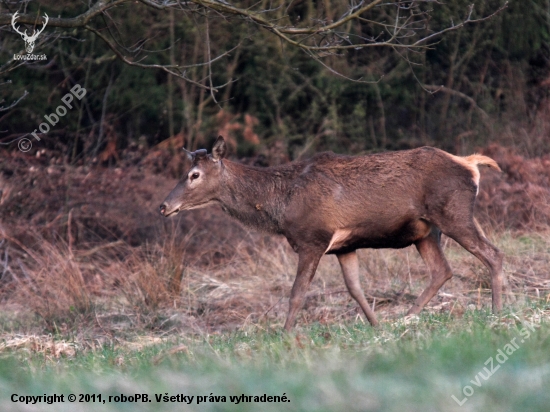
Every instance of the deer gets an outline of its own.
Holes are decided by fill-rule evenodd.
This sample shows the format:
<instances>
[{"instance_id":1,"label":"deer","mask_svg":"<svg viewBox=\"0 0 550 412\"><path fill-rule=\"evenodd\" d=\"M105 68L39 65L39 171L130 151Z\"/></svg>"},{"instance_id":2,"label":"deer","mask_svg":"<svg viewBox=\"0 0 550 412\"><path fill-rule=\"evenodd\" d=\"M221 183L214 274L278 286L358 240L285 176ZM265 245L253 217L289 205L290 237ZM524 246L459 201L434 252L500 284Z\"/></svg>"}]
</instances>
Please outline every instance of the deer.
<instances>
[{"instance_id":1,"label":"deer","mask_svg":"<svg viewBox=\"0 0 550 412\"><path fill-rule=\"evenodd\" d=\"M27 35L27 30L24 32L19 31L15 24L18 17L18 11L12 15L11 23L14 30L19 34L20 34L25 43L26 52L30 54L34 51L35 42L37 38L42 32L45 28L49 20L48 16L45 12L45 17L43 22L43 26L39 31L33 30L33 34L31 36Z\"/></svg>"},{"instance_id":2,"label":"deer","mask_svg":"<svg viewBox=\"0 0 550 412\"><path fill-rule=\"evenodd\" d=\"M457 156L433 147L355 156L341 155L330 152L319 153L309 159L263 168L245 165L226 159L227 147L223 137L219 135L208 155L206 148L191 152L184 149L192 166L159 207L161 215L168 217L183 211L219 204L224 211L247 226L269 233L283 235L298 256L297 273L290 293L288 314L284 326L285 331L291 330L322 256L333 254L338 259L347 289L373 327L379 324L362 291L357 248L404 248L414 244L431 275L429 285L415 300L407 315L417 315L453 275L441 247L441 234L448 236L477 258L487 267L491 277L492 311L497 314L502 308L503 277L502 272L503 253L486 238L474 218L474 206L479 188L480 164L501 172L495 160L483 155Z\"/></svg>"}]
</instances>

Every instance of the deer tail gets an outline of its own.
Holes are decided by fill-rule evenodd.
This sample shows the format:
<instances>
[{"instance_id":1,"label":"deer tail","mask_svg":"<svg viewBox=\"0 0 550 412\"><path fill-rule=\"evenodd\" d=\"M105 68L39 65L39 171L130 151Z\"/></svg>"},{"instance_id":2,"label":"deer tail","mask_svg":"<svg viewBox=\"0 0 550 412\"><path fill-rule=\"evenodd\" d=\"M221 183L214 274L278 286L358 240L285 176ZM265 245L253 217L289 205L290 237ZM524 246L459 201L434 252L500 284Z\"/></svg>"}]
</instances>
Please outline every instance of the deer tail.
<instances>
[{"instance_id":1,"label":"deer tail","mask_svg":"<svg viewBox=\"0 0 550 412\"><path fill-rule=\"evenodd\" d=\"M474 154L469 156L464 157L464 160L473 165L484 165L492 168L500 172L502 171L496 162L496 161L486 156L478 154Z\"/></svg>"}]
</instances>

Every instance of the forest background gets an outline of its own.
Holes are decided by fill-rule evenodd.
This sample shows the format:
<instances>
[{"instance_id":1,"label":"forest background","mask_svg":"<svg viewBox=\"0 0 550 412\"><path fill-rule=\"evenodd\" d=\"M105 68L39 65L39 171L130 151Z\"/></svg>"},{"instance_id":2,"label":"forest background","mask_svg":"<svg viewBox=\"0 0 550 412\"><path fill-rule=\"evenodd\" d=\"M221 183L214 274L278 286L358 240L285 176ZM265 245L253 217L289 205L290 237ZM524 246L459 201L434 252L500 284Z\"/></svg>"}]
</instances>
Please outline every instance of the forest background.
<instances>
[{"instance_id":1,"label":"forest background","mask_svg":"<svg viewBox=\"0 0 550 412\"><path fill-rule=\"evenodd\" d=\"M164 147L206 148L219 133L229 138L234 155L241 157L264 156L269 164L291 160L323 150L354 154L432 145L463 155L492 142L514 147L522 154L533 157L548 153L550 144L548 137L550 72L550 3L546 0L513 1L505 4L501 0L436 2L432 1L382 3L326 33L284 39L253 16L265 16L265 21L285 27L318 29L341 19L365 5L328 1L299 0L288 2L239 2L237 7L251 15L236 15L217 9L218 2L168 2L140 1L133 3L106 1L90 6L88 2L60 1L0 1L1 29L0 45L1 141L6 143L32 132L61 102L61 98L77 83L87 90L86 98L45 135L38 133L42 140L35 149L55 150L69 164L91 160L113 164L136 146L145 150L164 142ZM24 54L24 43L9 23L9 16L18 10L35 24L18 23L22 30L40 29L44 13L51 17L47 27L38 37L34 53L47 55L47 61L30 64L12 58L15 53ZM93 15L86 24L74 21L90 12L104 2L106 9ZM378 43L378 47L353 47L364 43ZM466 22L491 17L478 23ZM419 45L414 42L429 37Z\"/></svg>"}]
</instances>

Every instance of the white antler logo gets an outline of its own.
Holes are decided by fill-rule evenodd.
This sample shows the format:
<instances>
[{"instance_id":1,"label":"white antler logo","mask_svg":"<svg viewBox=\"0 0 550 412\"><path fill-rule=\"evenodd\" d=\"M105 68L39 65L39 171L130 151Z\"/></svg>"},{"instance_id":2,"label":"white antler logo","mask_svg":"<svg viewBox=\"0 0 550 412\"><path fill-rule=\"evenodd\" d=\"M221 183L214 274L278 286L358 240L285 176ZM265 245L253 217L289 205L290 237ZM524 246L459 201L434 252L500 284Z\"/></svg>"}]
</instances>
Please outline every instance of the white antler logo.
<instances>
[{"instance_id":1,"label":"white antler logo","mask_svg":"<svg viewBox=\"0 0 550 412\"><path fill-rule=\"evenodd\" d=\"M48 15L45 12L45 16L42 28L38 31L34 30L32 35L30 36L27 35L27 30L23 33L19 31L15 24L17 18L18 12L16 12L12 17L11 23L13 28L16 32L22 36L22 38L25 42L25 46L27 53L32 53L35 45L35 42L39 34L43 31L47 24L49 19Z\"/></svg>"}]
</instances>

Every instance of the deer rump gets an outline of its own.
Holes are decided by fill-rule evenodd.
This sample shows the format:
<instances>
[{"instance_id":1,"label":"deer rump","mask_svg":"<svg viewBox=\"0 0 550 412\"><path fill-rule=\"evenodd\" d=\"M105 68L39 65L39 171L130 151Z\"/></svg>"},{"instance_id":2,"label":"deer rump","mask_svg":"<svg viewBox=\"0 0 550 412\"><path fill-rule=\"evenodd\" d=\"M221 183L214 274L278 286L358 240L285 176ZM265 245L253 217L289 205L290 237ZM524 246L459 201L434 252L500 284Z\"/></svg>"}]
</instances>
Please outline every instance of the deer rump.
<instances>
[{"instance_id":1,"label":"deer rump","mask_svg":"<svg viewBox=\"0 0 550 412\"><path fill-rule=\"evenodd\" d=\"M459 157L434 148L426 147L410 150L362 156L345 156L322 152L308 160L270 168L256 168L225 160L225 141L219 136L210 155L203 149L188 154L193 163L189 172L168 196L159 209L164 216L218 202L225 211L245 224L254 228L284 235L299 257L298 267L289 302L289 312L284 326L287 331L293 326L298 311L303 304L307 289L315 274L320 258L325 254L335 254L339 261L348 291L360 306L371 324L376 325L378 321L364 296L359 279L359 265L356 248L401 248L414 244L432 275L429 284L407 313L416 315L453 274L440 246L440 233L446 234L475 256L489 269L492 283L492 308L495 313L501 309L503 255L479 230L474 219L474 206L480 179L479 164L501 171L495 161L483 155Z\"/></svg>"}]
</instances>

